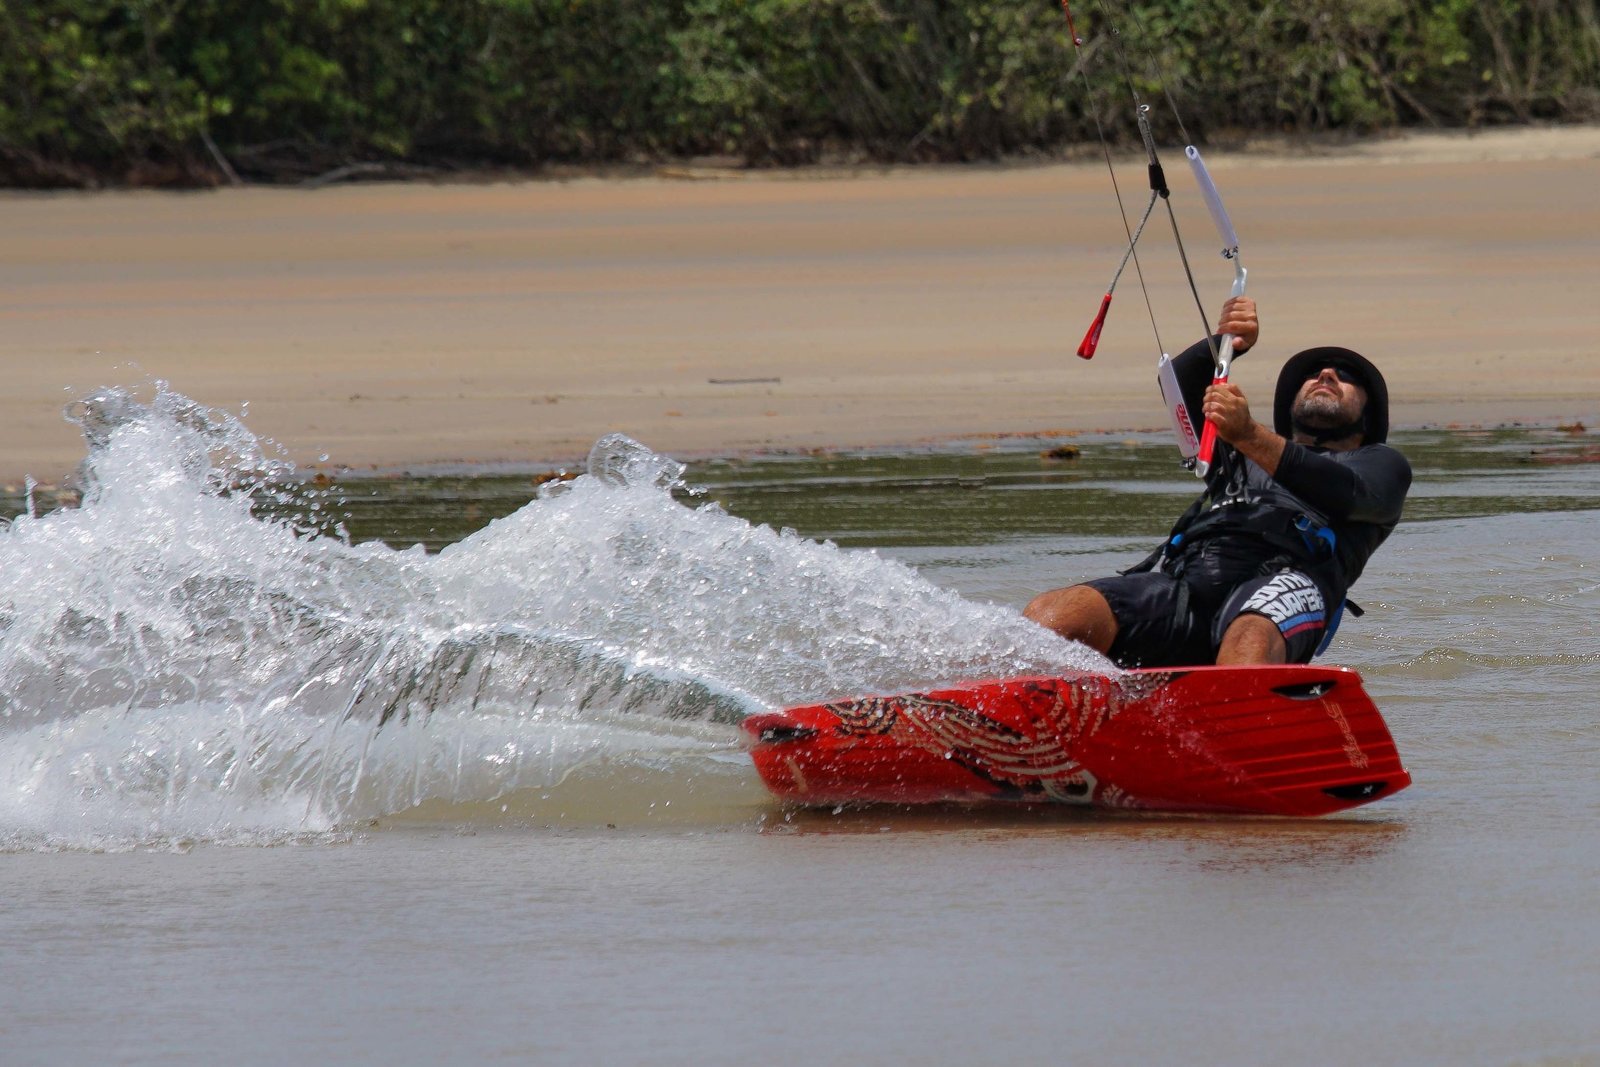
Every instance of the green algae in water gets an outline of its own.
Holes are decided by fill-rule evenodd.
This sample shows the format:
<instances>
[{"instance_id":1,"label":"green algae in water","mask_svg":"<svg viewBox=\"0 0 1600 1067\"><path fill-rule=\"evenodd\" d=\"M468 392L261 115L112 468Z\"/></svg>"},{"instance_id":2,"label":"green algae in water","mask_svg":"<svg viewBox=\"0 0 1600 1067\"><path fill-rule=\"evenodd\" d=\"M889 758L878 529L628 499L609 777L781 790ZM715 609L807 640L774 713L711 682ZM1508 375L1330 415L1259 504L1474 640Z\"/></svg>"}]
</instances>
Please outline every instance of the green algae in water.
<instances>
[{"instance_id":1,"label":"green algae in water","mask_svg":"<svg viewBox=\"0 0 1600 1067\"><path fill-rule=\"evenodd\" d=\"M687 464L685 502L717 502L733 515L846 547L927 547L992 544L1053 534L1138 539L1160 538L1198 489L1196 479L1178 465L1174 449L1160 435L1088 436L1073 438L1074 458L1050 458L1056 440L965 443L907 452L834 452L704 460ZM1406 505L1405 522L1524 512L1566 511L1600 507L1600 435L1560 430L1507 429L1490 431L1410 431L1395 433L1391 442L1411 459L1416 477ZM265 507L294 514L304 527L342 533L355 543L378 540L397 548L420 544L431 553L526 505L551 475L545 472L475 474L469 470L438 474L318 476ZM31 495L35 515L79 502L76 490L40 486ZM30 503L25 485L0 486L0 515L24 514Z\"/></svg>"},{"instance_id":2,"label":"green algae in water","mask_svg":"<svg viewBox=\"0 0 1600 1067\"><path fill-rule=\"evenodd\" d=\"M685 479L696 495L680 493L689 503L714 501L740 518L848 547L905 547L974 546L1056 535L1159 540L1198 490L1198 481L1177 463L1175 450L1161 437L1076 437L1077 458L1048 459L1050 443L978 448L965 444L906 453L833 453L710 460L689 464ZM1404 513L1407 522L1521 512L1566 511L1600 507L1600 442L1592 435L1549 431L1507 430L1488 432L1415 431L1396 434L1392 442L1411 459L1416 477ZM523 506L536 492L535 478L525 475L455 476L348 480L339 484L353 540L380 539L398 547L419 542L434 551Z\"/></svg>"}]
</instances>

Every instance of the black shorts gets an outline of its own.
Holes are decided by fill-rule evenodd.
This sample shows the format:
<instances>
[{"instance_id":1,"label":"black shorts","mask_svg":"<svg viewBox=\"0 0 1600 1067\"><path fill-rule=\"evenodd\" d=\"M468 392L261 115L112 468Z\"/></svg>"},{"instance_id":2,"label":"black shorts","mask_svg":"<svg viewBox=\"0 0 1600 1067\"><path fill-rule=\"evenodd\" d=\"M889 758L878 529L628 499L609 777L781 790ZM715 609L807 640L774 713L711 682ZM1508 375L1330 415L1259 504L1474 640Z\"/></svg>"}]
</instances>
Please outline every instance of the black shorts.
<instances>
[{"instance_id":1,"label":"black shorts","mask_svg":"<svg viewBox=\"0 0 1600 1067\"><path fill-rule=\"evenodd\" d=\"M1319 647L1328 625L1327 598L1315 582L1302 571L1288 569L1248 579L1233 587L1216 611L1209 610L1207 601L1186 589L1182 580L1157 570L1093 580L1083 583L1103 594L1117 620L1118 632L1107 655L1123 667L1191 666L1214 663L1226 628L1241 614L1258 614L1274 622L1285 639L1289 663L1308 663Z\"/></svg>"}]
</instances>

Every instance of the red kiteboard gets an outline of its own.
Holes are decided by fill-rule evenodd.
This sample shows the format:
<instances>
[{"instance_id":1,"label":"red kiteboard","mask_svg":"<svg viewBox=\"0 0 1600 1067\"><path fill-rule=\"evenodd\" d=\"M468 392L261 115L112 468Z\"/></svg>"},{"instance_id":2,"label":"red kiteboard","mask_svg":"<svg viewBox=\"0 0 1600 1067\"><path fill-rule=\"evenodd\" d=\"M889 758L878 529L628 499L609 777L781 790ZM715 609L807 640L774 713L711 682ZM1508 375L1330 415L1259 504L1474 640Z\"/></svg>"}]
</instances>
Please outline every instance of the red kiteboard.
<instances>
[{"instance_id":1,"label":"red kiteboard","mask_svg":"<svg viewBox=\"0 0 1600 1067\"><path fill-rule=\"evenodd\" d=\"M1112 676L1090 673L981 682L931 692L866 697L753 715L743 722L755 766L769 789L781 799L803 805L1012 801L1069 803L1121 809L1315 816L1340 811L1391 795L1411 783L1386 724L1353 669L1309 666L1254 666L1135 670Z\"/></svg>"}]
</instances>

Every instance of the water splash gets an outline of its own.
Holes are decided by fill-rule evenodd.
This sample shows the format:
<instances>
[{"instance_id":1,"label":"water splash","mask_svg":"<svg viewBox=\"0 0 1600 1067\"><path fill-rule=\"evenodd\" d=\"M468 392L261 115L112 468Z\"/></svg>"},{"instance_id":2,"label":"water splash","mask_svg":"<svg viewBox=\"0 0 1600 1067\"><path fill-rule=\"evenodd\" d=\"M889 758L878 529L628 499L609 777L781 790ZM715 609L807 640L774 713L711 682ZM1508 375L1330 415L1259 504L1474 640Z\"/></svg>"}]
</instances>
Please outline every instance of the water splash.
<instances>
[{"instance_id":1,"label":"water splash","mask_svg":"<svg viewBox=\"0 0 1600 1067\"><path fill-rule=\"evenodd\" d=\"M679 500L683 466L617 434L597 442L584 477L545 486L526 507L437 554L352 543L273 513L295 490L291 465L229 414L201 406L158 383L151 398L105 389L68 409L87 439L81 508L16 517L0 535L0 848L115 848L189 841L264 841L340 833L374 818L418 811L605 818L608 795L632 794L754 811L762 798L732 728L747 713L824 697L1105 663L1039 630L1009 610L967 602L872 552L845 551Z\"/></svg>"}]
</instances>

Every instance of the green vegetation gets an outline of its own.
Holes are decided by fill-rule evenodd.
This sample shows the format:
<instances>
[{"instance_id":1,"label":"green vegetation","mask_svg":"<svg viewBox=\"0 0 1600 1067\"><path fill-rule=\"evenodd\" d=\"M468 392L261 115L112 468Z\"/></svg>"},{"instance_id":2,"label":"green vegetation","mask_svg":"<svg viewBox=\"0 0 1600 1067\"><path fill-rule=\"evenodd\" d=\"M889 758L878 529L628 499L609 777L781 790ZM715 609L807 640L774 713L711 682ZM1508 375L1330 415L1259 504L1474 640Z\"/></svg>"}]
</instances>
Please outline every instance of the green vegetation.
<instances>
[{"instance_id":1,"label":"green vegetation","mask_svg":"<svg viewBox=\"0 0 1600 1067\"><path fill-rule=\"evenodd\" d=\"M233 179L294 181L317 175L636 162L715 153L765 165L832 159L895 161L988 159L1025 153L1052 154L1094 137L1095 116L1120 140L1133 137L1117 42L1142 89L1155 94L1157 67L1195 136L1221 131L1360 132L1414 125L1460 126L1600 119L1600 20L1593 0L1084 0L1075 15L1091 86L1086 92L1059 5L1047 0L443 0L0 0L0 183L29 185L204 184ZM1108 11L1122 34L1106 34Z\"/></svg>"}]
</instances>

